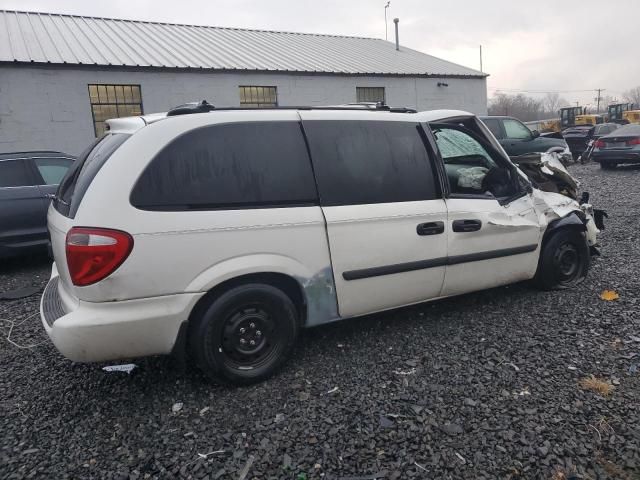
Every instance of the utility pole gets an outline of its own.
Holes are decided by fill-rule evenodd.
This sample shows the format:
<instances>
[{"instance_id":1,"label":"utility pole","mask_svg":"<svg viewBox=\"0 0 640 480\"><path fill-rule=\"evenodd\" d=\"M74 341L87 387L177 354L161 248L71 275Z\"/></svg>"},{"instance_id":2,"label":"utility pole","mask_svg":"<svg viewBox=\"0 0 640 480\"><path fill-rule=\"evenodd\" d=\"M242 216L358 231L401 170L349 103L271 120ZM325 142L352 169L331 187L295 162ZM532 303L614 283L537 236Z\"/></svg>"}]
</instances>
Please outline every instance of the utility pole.
<instances>
[{"instance_id":1,"label":"utility pole","mask_svg":"<svg viewBox=\"0 0 640 480\"><path fill-rule=\"evenodd\" d=\"M597 113L600 113L600 103L602 98L601 96L601 92L606 90L604 89L597 89L598 94L595 100L597 101Z\"/></svg>"},{"instance_id":2,"label":"utility pole","mask_svg":"<svg viewBox=\"0 0 640 480\"><path fill-rule=\"evenodd\" d=\"M479 46L480 65L480 72L483 72L483 67L482 50L482 45Z\"/></svg>"},{"instance_id":3,"label":"utility pole","mask_svg":"<svg viewBox=\"0 0 640 480\"><path fill-rule=\"evenodd\" d=\"M390 5L390 0L388 0L384 8L385 22L385 40L388 40L387 18L387 11Z\"/></svg>"}]
</instances>

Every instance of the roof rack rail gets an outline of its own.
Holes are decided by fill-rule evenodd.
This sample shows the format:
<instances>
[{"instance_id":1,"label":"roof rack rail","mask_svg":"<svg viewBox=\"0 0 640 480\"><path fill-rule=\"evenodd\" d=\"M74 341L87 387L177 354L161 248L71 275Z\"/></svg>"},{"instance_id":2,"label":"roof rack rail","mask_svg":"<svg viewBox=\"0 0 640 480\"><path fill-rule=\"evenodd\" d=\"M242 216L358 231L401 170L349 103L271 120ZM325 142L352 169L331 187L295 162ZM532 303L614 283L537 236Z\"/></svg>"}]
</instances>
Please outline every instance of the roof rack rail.
<instances>
[{"instance_id":1,"label":"roof rack rail","mask_svg":"<svg viewBox=\"0 0 640 480\"><path fill-rule=\"evenodd\" d=\"M266 110L327 110L386 111L394 113L417 113L416 109L405 107L392 107L380 102L375 103L371 102L356 103L331 106L281 106L254 108L238 107L216 107L205 100L201 102L193 102L174 107L167 112L167 116L171 116L198 113L204 113L212 111Z\"/></svg>"},{"instance_id":2,"label":"roof rack rail","mask_svg":"<svg viewBox=\"0 0 640 480\"><path fill-rule=\"evenodd\" d=\"M167 112L167 116L171 116L187 114L198 113L203 113L208 112L215 109L215 106L212 105L205 100L202 100L200 103L196 102L189 103L178 106L171 109Z\"/></svg>"}]
</instances>

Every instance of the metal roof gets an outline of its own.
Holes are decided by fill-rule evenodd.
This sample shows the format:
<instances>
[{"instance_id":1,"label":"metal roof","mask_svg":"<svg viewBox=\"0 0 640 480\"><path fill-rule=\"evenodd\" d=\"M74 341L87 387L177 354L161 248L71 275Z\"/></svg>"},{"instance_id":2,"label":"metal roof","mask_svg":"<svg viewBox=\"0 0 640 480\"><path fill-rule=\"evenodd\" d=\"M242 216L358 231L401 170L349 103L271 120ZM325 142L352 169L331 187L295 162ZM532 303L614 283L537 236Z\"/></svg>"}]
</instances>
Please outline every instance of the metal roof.
<instances>
[{"instance_id":1,"label":"metal roof","mask_svg":"<svg viewBox=\"0 0 640 480\"><path fill-rule=\"evenodd\" d=\"M170 68L324 73L355 75L387 75L485 77L484 73L443 60L403 46L396 52L394 43L379 39L356 37L174 24L44 13L0 10L0 62Z\"/></svg>"}]
</instances>

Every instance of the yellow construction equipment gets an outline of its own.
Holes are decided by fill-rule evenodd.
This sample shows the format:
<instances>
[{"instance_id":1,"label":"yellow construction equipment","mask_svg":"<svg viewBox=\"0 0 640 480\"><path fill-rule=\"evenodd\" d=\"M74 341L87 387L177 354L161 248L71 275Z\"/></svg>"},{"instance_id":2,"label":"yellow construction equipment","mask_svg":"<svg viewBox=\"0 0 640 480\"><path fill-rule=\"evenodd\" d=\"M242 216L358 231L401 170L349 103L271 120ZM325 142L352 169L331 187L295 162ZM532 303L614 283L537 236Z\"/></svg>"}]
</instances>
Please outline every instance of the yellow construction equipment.
<instances>
[{"instance_id":1,"label":"yellow construction equipment","mask_svg":"<svg viewBox=\"0 0 640 480\"><path fill-rule=\"evenodd\" d=\"M633 109L633 104L625 103L615 103L617 104L612 104L608 106L608 121L621 124L621 123L625 123L623 117L624 112L628 111Z\"/></svg>"},{"instance_id":2,"label":"yellow construction equipment","mask_svg":"<svg viewBox=\"0 0 640 480\"><path fill-rule=\"evenodd\" d=\"M597 114L584 114L580 115L575 115L575 125L594 125L604 123L605 119L603 115Z\"/></svg>"},{"instance_id":3,"label":"yellow construction equipment","mask_svg":"<svg viewBox=\"0 0 640 480\"><path fill-rule=\"evenodd\" d=\"M544 133L561 132L560 122L560 118L555 119L550 119L533 121L525 122L524 123L531 131L536 130L540 133Z\"/></svg>"},{"instance_id":4,"label":"yellow construction equipment","mask_svg":"<svg viewBox=\"0 0 640 480\"><path fill-rule=\"evenodd\" d=\"M623 122L626 123L636 124L640 124L640 110L627 110L622 113Z\"/></svg>"},{"instance_id":5,"label":"yellow construction equipment","mask_svg":"<svg viewBox=\"0 0 640 480\"><path fill-rule=\"evenodd\" d=\"M576 116L585 114L584 108L580 106L574 107L565 107L560 109L559 113L560 117L561 127L563 129L576 125Z\"/></svg>"}]
</instances>

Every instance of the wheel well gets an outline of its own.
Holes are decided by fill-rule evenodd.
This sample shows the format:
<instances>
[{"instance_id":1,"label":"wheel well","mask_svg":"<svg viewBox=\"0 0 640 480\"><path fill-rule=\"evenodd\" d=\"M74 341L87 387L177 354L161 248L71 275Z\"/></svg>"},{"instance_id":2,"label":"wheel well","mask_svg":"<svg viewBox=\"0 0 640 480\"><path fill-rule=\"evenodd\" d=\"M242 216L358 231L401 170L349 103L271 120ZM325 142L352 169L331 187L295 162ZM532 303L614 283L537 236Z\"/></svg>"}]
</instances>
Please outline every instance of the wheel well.
<instances>
[{"instance_id":1,"label":"wheel well","mask_svg":"<svg viewBox=\"0 0 640 480\"><path fill-rule=\"evenodd\" d=\"M262 273L247 274L227 280L217 285L207 292L195 305L189 317L189 322L199 314L212 301L227 291L237 286L249 283L260 283L270 285L283 291L292 301L298 310L300 325L304 325L306 318L306 303L304 294L300 283L292 277L285 274L268 272Z\"/></svg>"},{"instance_id":2,"label":"wheel well","mask_svg":"<svg viewBox=\"0 0 640 480\"><path fill-rule=\"evenodd\" d=\"M557 232L569 229L584 232L587 230L582 212L574 211L564 217L552 221L548 225L543 237L543 243L549 238Z\"/></svg>"}]
</instances>

